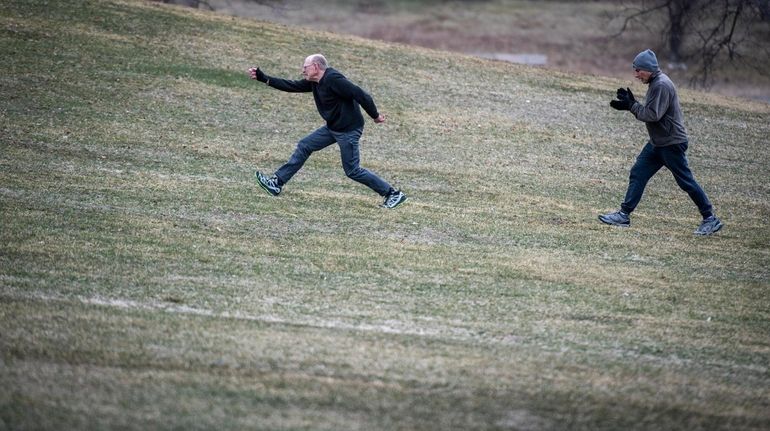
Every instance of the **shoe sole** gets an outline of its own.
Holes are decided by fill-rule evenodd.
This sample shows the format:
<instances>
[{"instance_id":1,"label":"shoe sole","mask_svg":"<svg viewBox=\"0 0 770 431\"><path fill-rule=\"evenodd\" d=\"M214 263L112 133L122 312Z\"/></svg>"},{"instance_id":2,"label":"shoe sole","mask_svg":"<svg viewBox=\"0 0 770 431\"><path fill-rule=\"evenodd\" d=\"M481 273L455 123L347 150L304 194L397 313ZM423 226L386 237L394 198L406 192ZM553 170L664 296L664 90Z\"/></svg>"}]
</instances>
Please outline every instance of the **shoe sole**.
<instances>
[{"instance_id":1,"label":"shoe sole","mask_svg":"<svg viewBox=\"0 0 770 431\"><path fill-rule=\"evenodd\" d=\"M277 193L275 193L265 186L259 178L259 171L255 171L255 177L257 182L262 189L272 196L277 196Z\"/></svg>"},{"instance_id":2,"label":"shoe sole","mask_svg":"<svg viewBox=\"0 0 770 431\"><path fill-rule=\"evenodd\" d=\"M626 224L621 224L605 220L600 216L599 215L598 220L605 224L619 227L626 228L630 227L630 223Z\"/></svg>"}]
</instances>

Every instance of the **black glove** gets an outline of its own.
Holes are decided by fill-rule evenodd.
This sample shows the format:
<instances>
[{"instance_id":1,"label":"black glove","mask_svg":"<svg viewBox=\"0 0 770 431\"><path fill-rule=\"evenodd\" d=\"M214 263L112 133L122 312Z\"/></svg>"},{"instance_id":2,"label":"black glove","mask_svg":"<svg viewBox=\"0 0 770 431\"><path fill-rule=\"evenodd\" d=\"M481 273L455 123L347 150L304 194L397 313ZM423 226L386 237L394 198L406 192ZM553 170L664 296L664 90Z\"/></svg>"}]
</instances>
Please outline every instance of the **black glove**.
<instances>
[{"instance_id":1,"label":"black glove","mask_svg":"<svg viewBox=\"0 0 770 431\"><path fill-rule=\"evenodd\" d=\"M266 75L258 68L257 67L256 74L256 79L261 82L266 83L267 83L268 80L267 75Z\"/></svg>"},{"instance_id":2,"label":"black glove","mask_svg":"<svg viewBox=\"0 0 770 431\"><path fill-rule=\"evenodd\" d=\"M630 110L630 108L636 101L630 88L619 88L617 91L617 100L613 100L609 103L611 107L617 110Z\"/></svg>"},{"instance_id":3,"label":"black glove","mask_svg":"<svg viewBox=\"0 0 770 431\"><path fill-rule=\"evenodd\" d=\"M630 105L627 100L620 101L622 100L613 100L609 103L611 107L617 110L630 110Z\"/></svg>"},{"instance_id":4,"label":"black glove","mask_svg":"<svg viewBox=\"0 0 770 431\"><path fill-rule=\"evenodd\" d=\"M623 101L623 100L627 100L631 106L632 104L636 102L636 100L633 94L629 88L624 89L620 87L617 91L617 99Z\"/></svg>"}]
</instances>

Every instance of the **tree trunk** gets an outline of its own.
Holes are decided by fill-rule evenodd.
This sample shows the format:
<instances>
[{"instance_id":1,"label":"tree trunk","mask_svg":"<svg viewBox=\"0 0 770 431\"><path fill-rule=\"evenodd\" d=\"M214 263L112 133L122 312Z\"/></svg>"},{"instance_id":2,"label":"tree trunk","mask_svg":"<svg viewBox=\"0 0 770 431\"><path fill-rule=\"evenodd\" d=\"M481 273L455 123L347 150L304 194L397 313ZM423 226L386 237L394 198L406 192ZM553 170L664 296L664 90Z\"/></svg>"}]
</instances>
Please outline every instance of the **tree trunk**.
<instances>
[{"instance_id":1,"label":"tree trunk","mask_svg":"<svg viewBox=\"0 0 770 431\"><path fill-rule=\"evenodd\" d=\"M684 60L682 53L682 46L690 11L696 1L693 0L672 0L668 2L669 25L668 38L671 60L672 64L682 64Z\"/></svg>"}]
</instances>

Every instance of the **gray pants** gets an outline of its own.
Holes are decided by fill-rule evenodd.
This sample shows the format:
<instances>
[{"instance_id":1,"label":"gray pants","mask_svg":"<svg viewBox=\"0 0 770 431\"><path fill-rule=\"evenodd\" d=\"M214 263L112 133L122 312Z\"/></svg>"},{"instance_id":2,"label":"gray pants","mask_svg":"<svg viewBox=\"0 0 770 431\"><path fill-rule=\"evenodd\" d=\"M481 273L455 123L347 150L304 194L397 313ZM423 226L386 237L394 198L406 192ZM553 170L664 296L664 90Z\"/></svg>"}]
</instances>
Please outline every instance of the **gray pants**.
<instances>
[{"instance_id":1,"label":"gray pants","mask_svg":"<svg viewBox=\"0 0 770 431\"><path fill-rule=\"evenodd\" d=\"M340 149L342 165L346 176L369 187L381 196L386 196L391 189L389 184L373 173L359 166L360 161L359 152L359 141L364 128L359 128L349 132L337 132L330 130L327 126L323 126L318 129L298 142L296 149L288 161L274 173L282 185L287 183L301 168L313 152L318 151L336 142Z\"/></svg>"}]
</instances>

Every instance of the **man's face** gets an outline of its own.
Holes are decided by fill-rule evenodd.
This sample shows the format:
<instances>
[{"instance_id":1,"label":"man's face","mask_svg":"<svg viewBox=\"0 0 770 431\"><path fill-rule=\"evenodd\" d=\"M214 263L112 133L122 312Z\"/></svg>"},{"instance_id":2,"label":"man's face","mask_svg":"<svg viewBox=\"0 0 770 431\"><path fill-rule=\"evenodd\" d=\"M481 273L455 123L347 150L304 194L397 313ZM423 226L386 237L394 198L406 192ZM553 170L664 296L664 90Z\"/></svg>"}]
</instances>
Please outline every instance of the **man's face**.
<instances>
[{"instance_id":1,"label":"man's face","mask_svg":"<svg viewBox=\"0 0 770 431\"><path fill-rule=\"evenodd\" d=\"M317 63L312 63L308 57L303 64L302 69L302 75L304 79L311 81L318 81L320 69Z\"/></svg>"},{"instance_id":2,"label":"man's face","mask_svg":"<svg viewBox=\"0 0 770 431\"><path fill-rule=\"evenodd\" d=\"M652 74L652 72L647 71L643 70L636 68L638 69L634 69L635 78L640 80L643 83L647 84L649 81Z\"/></svg>"}]
</instances>

